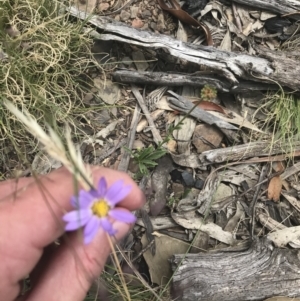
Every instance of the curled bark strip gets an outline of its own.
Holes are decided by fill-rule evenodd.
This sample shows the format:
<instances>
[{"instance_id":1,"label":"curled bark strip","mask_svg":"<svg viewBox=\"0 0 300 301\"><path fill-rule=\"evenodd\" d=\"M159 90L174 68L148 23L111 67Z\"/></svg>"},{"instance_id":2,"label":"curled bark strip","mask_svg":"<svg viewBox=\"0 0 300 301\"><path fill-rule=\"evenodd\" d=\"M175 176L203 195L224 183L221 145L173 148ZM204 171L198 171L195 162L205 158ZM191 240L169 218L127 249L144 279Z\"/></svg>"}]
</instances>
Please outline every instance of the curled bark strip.
<instances>
[{"instance_id":1,"label":"curled bark strip","mask_svg":"<svg viewBox=\"0 0 300 301\"><path fill-rule=\"evenodd\" d=\"M221 113L225 115L227 115L227 114L222 107L214 103L207 101L202 100L197 106L201 109L207 111L215 111ZM179 111L176 111L175 109L174 113L175 115L179 114ZM193 101L191 102L195 105L197 102L198 101ZM186 97L187 99L189 98L187 97Z\"/></svg>"},{"instance_id":2,"label":"curled bark strip","mask_svg":"<svg viewBox=\"0 0 300 301\"><path fill-rule=\"evenodd\" d=\"M220 106L214 103L207 101L203 101L205 100L201 101L198 105L198 107L206 111L216 111L221 113L225 115L227 115L223 108ZM197 104L195 103L197 102L193 101L194 104Z\"/></svg>"},{"instance_id":3,"label":"curled bark strip","mask_svg":"<svg viewBox=\"0 0 300 301\"><path fill-rule=\"evenodd\" d=\"M168 0L172 7L168 7L164 1L165 0L158 0L160 7L164 10L168 12L184 23L194 26L197 28L201 28L204 32L206 37L206 41L208 46L212 46L213 42L211 34L209 28L203 22L199 21L198 21L192 17L186 12L182 10L179 4L176 0Z\"/></svg>"}]
</instances>

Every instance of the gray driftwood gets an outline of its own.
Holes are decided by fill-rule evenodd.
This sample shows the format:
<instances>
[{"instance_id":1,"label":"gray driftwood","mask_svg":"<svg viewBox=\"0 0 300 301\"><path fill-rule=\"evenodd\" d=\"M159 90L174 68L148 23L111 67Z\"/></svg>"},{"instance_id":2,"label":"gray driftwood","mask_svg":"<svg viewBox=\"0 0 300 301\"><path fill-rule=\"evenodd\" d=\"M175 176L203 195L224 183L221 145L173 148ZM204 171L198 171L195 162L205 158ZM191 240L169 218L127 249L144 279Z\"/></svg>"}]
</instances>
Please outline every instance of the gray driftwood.
<instances>
[{"instance_id":1,"label":"gray driftwood","mask_svg":"<svg viewBox=\"0 0 300 301\"><path fill-rule=\"evenodd\" d=\"M182 74L159 72L140 71L126 70L122 69L116 71L112 74L115 81L122 83L129 84L133 83L136 84L148 85L173 86L184 86L184 85L196 87L202 87L205 85L209 85L213 86L218 90L224 92L230 92L237 93L256 90L260 91L263 90L278 90L278 86L274 84L262 83L251 81L241 80L234 86L225 78L211 72L197 72L193 74Z\"/></svg>"},{"instance_id":2,"label":"gray driftwood","mask_svg":"<svg viewBox=\"0 0 300 301\"><path fill-rule=\"evenodd\" d=\"M296 297L300 296L300 262L299 260L300 254L298 250L285 249L274 248L271 243L263 240L258 240L248 250L241 252L232 252L206 253L182 255L175 255L172 260L172 268L175 272L172 285L172 296L174 300L201 301L233 301L262 300L274 296L282 295L292 297Z\"/></svg>"},{"instance_id":3,"label":"gray driftwood","mask_svg":"<svg viewBox=\"0 0 300 301\"><path fill-rule=\"evenodd\" d=\"M289 87L296 90L300 89L300 66L297 59L292 57L288 58L271 51L264 52L264 58L255 56L251 56L243 53L233 53L219 50L210 46L199 46L183 42L166 35L159 34L148 31L133 28L125 24L106 17L95 16L90 16L74 7L69 7L70 14L81 19L87 20L88 23L98 28L101 34L95 31L89 31L96 38L103 40L112 40L149 48L161 48L165 49L172 55L181 59L201 65L225 77L233 86L237 86L240 78L248 80L272 83L276 82L283 86Z\"/></svg>"},{"instance_id":4,"label":"gray driftwood","mask_svg":"<svg viewBox=\"0 0 300 301\"><path fill-rule=\"evenodd\" d=\"M212 150L202 152L199 156L200 161L205 164L222 163L222 162L239 161L244 160L249 158L258 157L268 156L277 154L288 153L291 149L295 152L300 149L300 141L295 141L293 145L288 143L284 144L276 144L270 145L270 142L266 141L258 141L256 142L251 142L247 144L240 145Z\"/></svg>"}]
</instances>

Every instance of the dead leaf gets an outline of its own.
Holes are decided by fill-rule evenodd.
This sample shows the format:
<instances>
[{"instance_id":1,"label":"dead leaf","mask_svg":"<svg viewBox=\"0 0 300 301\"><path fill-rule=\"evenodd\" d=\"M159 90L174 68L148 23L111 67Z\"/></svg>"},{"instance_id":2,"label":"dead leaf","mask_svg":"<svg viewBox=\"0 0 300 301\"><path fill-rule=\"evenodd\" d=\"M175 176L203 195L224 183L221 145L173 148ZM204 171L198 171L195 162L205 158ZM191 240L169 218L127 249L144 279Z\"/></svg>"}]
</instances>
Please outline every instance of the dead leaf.
<instances>
[{"instance_id":1,"label":"dead leaf","mask_svg":"<svg viewBox=\"0 0 300 301\"><path fill-rule=\"evenodd\" d=\"M268 188L268 199L273 200L276 202L280 201L279 200L282 188L282 180L280 176L275 176L270 180Z\"/></svg>"},{"instance_id":2,"label":"dead leaf","mask_svg":"<svg viewBox=\"0 0 300 301\"><path fill-rule=\"evenodd\" d=\"M105 128L99 131L95 136L97 138L105 138L114 130L116 126L119 122L123 121L123 119L118 119L120 120L116 120L112 122Z\"/></svg>"},{"instance_id":3,"label":"dead leaf","mask_svg":"<svg viewBox=\"0 0 300 301\"><path fill-rule=\"evenodd\" d=\"M231 187L230 186L223 183L220 183L217 187L217 188L213 196L213 203L214 205L219 202L225 199L225 198L229 198L233 196L233 192Z\"/></svg>"},{"instance_id":4,"label":"dead leaf","mask_svg":"<svg viewBox=\"0 0 300 301\"><path fill-rule=\"evenodd\" d=\"M213 1L209 3L205 6L205 7L201 12L201 18L209 12L211 12L211 13L214 18L219 24L220 27L222 28L226 21L226 16L223 11L224 9L223 5L222 4L217 2L218 1ZM220 16L221 18L218 17Z\"/></svg>"},{"instance_id":5,"label":"dead leaf","mask_svg":"<svg viewBox=\"0 0 300 301\"><path fill-rule=\"evenodd\" d=\"M183 166L193 168L200 168L201 164L201 162L199 159L199 155L197 154L192 153L190 154L177 154L171 153L172 158L174 162L175 163L181 166Z\"/></svg>"},{"instance_id":6,"label":"dead leaf","mask_svg":"<svg viewBox=\"0 0 300 301\"><path fill-rule=\"evenodd\" d=\"M176 113L175 115L174 112L171 112L167 114L167 119L166 117L167 121L167 124L170 124L175 121L176 117Z\"/></svg>"},{"instance_id":7,"label":"dead leaf","mask_svg":"<svg viewBox=\"0 0 300 301\"><path fill-rule=\"evenodd\" d=\"M132 25L133 28L142 28L144 25L143 21L138 18L137 18L133 20L131 25Z\"/></svg>"},{"instance_id":8,"label":"dead leaf","mask_svg":"<svg viewBox=\"0 0 300 301\"><path fill-rule=\"evenodd\" d=\"M96 77L95 79L94 77L94 85L98 90L98 97L100 97L105 103L110 104L114 104L119 101L120 95L120 89L118 85L118 84L111 82L113 81L107 80L103 81L100 77Z\"/></svg>"},{"instance_id":9,"label":"dead leaf","mask_svg":"<svg viewBox=\"0 0 300 301\"><path fill-rule=\"evenodd\" d=\"M167 96L162 96L160 100L157 102L156 103L156 108L164 110L173 111L174 111L169 105L167 100Z\"/></svg>"},{"instance_id":10,"label":"dead leaf","mask_svg":"<svg viewBox=\"0 0 300 301\"><path fill-rule=\"evenodd\" d=\"M149 66L149 65L146 60L142 51L139 50L132 53L132 58L136 67L138 71L145 71Z\"/></svg>"},{"instance_id":11,"label":"dead leaf","mask_svg":"<svg viewBox=\"0 0 300 301\"><path fill-rule=\"evenodd\" d=\"M186 42L188 41L188 36L186 31L182 23L178 20L178 27L176 35L176 38L181 41Z\"/></svg>"},{"instance_id":12,"label":"dead leaf","mask_svg":"<svg viewBox=\"0 0 300 301\"><path fill-rule=\"evenodd\" d=\"M172 7L168 7L165 3L164 0L158 0L158 2L161 8L174 16L184 23L197 27L199 27L204 31L206 38L207 45L213 45L213 42L210 31L206 24L200 21L198 21L192 17L187 13L181 9L180 4L175 0L169 0L169 4L170 3Z\"/></svg>"},{"instance_id":13,"label":"dead leaf","mask_svg":"<svg viewBox=\"0 0 300 301\"><path fill-rule=\"evenodd\" d=\"M232 234L223 230L222 229L221 227L213 223L209 223L205 224L202 218L197 214L193 211L189 211L185 212L179 213L172 212L171 215L175 222L181 226L187 229L194 229L198 230L199 229L204 232L208 234L209 236L227 244L232 245L235 241Z\"/></svg>"},{"instance_id":14,"label":"dead leaf","mask_svg":"<svg viewBox=\"0 0 300 301\"><path fill-rule=\"evenodd\" d=\"M165 206L167 199L167 188L169 173L174 169L172 159L167 155L157 160L157 164L158 164L155 168L152 174L151 180L152 182L152 187L155 192L154 198L150 200L150 211L152 216L157 216L162 210Z\"/></svg>"},{"instance_id":15,"label":"dead leaf","mask_svg":"<svg viewBox=\"0 0 300 301\"><path fill-rule=\"evenodd\" d=\"M238 125L261 133L265 133L263 131L259 129L245 118L234 112L229 110L225 109L226 115L231 115L232 117L233 118L229 118L218 112L212 111L209 113L211 114L218 117L223 120L233 124Z\"/></svg>"},{"instance_id":16,"label":"dead leaf","mask_svg":"<svg viewBox=\"0 0 300 301\"><path fill-rule=\"evenodd\" d=\"M201 125L197 125L194 131L193 136L192 142L195 147L196 147L197 151L197 153L202 153L203 151L210 150L214 148L219 148L220 144L223 139L224 135L217 127L206 124L199 124Z\"/></svg>"},{"instance_id":17,"label":"dead leaf","mask_svg":"<svg viewBox=\"0 0 300 301\"><path fill-rule=\"evenodd\" d=\"M175 127L180 121L181 123L180 128L173 131L173 135L176 140L178 140L178 151L180 154L188 152L190 151L189 143L185 143L185 141L190 141L191 138L194 132L195 127L196 125L196 121L192 118L189 117L185 118L182 122L182 117L178 116L175 120L174 125L175 123Z\"/></svg>"},{"instance_id":18,"label":"dead leaf","mask_svg":"<svg viewBox=\"0 0 300 301\"><path fill-rule=\"evenodd\" d=\"M268 12L262 11L260 16L260 20L262 21L266 21L266 20L277 16L276 14Z\"/></svg>"},{"instance_id":19,"label":"dead leaf","mask_svg":"<svg viewBox=\"0 0 300 301\"><path fill-rule=\"evenodd\" d=\"M263 27L263 23L261 21L257 20L256 20L254 24L252 26L253 31L257 31L261 29Z\"/></svg>"},{"instance_id":20,"label":"dead leaf","mask_svg":"<svg viewBox=\"0 0 300 301\"><path fill-rule=\"evenodd\" d=\"M230 53L231 49L231 34L229 30L228 29L222 41L220 46L219 47L220 50L229 51Z\"/></svg>"},{"instance_id":21,"label":"dead leaf","mask_svg":"<svg viewBox=\"0 0 300 301\"><path fill-rule=\"evenodd\" d=\"M143 118L145 119L143 119L139 122L136 130L138 133L145 129L147 127L148 123L147 119ZM164 110L159 109L154 111L150 114L153 121L154 121L158 119L164 112Z\"/></svg>"},{"instance_id":22,"label":"dead leaf","mask_svg":"<svg viewBox=\"0 0 300 301\"><path fill-rule=\"evenodd\" d=\"M154 257L148 249L143 255L148 265L151 278L152 282L159 285L166 284L172 276L171 266L169 263L169 259L175 254L185 254L189 247L189 243L187 243L169 236L154 232L153 235L155 236L156 252ZM144 248L149 244L145 234L142 238L142 243Z\"/></svg>"}]
</instances>

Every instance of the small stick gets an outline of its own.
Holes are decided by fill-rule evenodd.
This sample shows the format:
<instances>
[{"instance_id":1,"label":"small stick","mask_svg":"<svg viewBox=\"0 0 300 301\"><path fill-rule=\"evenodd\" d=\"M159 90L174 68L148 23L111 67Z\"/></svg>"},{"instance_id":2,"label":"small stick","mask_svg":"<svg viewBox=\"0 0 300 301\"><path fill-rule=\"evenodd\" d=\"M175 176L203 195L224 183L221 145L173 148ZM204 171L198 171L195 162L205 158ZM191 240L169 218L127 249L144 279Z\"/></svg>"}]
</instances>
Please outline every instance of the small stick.
<instances>
[{"instance_id":1,"label":"small stick","mask_svg":"<svg viewBox=\"0 0 300 301\"><path fill-rule=\"evenodd\" d=\"M133 145L136 133L136 131L140 115L141 109L139 105L137 103L135 109L135 110L133 115L129 132L128 139L128 143L127 148L130 150L132 150ZM130 158L131 154L127 151L124 151L120 162L118 168L119 171L123 171L126 172L128 168Z\"/></svg>"},{"instance_id":2,"label":"small stick","mask_svg":"<svg viewBox=\"0 0 300 301\"><path fill-rule=\"evenodd\" d=\"M242 27L240 18L238 14L236 5L233 1L232 5L233 13L236 24L240 32L242 33Z\"/></svg>"},{"instance_id":3,"label":"small stick","mask_svg":"<svg viewBox=\"0 0 300 301\"><path fill-rule=\"evenodd\" d=\"M258 197L259 192L261 188L263 181L264 178L266 178L266 175L268 170L267 166L263 166L262 168L258 182L258 185L256 185L256 189L252 200L249 207L250 207L251 221L251 237L253 240L254 236L254 229L256 220L255 219L255 209Z\"/></svg>"},{"instance_id":4,"label":"small stick","mask_svg":"<svg viewBox=\"0 0 300 301\"><path fill-rule=\"evenodd\" d=\"M145 245L147 246L143 248L131 261L133 263L145 253L148 249L152 248L153 244L154 246L155 240L153 240L149 243L147 244L149 245Z\"/></svg>"},{"instance_id":5,"label":"small stick","mask_svg":"<svg viewBox=\"0 0 300 301\"><path fill-rule=\"evenodd\" d=\"M148 109L142 96L139 91L137 87L133 85L131 85L132 89L132 92L136 98L144 114L147 119L151 130L153 135L153 138L156 144L158 144L163 141L158 130L156 128L154 122Z\"/></svg>"}]
</instances>

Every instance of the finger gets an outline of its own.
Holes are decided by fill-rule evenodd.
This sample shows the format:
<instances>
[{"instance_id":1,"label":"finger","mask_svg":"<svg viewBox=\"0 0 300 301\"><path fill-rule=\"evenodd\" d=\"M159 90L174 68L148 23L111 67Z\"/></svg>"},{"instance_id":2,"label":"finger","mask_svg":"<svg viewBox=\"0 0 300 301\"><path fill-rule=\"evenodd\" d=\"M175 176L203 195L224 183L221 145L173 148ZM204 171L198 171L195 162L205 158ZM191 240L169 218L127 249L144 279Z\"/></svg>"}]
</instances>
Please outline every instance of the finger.
<instances>
[{"instance_id":1,"label":"finger","mask_svg":"<svg viewBox=\"0 0 300 301\"><path fill-rule=\"evenodd\" d=\"M12 203L11 199L0 203L0 258L6 258L5 262L0 265L0 292L3 287L9 294L16 294L19 288L18 281L24 277L29 273L40 258L43 248L48 245L64 233L64 224L60 222L63 214L71 209L70 198L74 193L73 180L69 172L63 168L52 173L40 179L40 185L30 185L24 190L22 194L17 196ZM101 176L105 176L109 186L117 179L123 179L126 184L132 186L132 191L125 199L122 205L132 211L142 205L144 198L142 193L128 175L115 171L103 168L93 168L93 174L96 184ZM2 281L1 275L10 275Z\"/></svg>"},{"instance_id":2,"label":"finger","mask_svg":"<svg viewBox=\"0 0 300 301\"><path fill-rule=\"evenodd\" d=\"M82 244L82 239L76 233L72 233L70 238L69 243L65 243L57 249L47 261L42 272L36 278L32 289L24 300L33 301L46 300L49 295L52 300L75 301L82 301L85 297L94 280L99 276L104 267L107 258L111 250L109 246L108 237L101 228L93 241L88 245ZM113 227L117 229L116 238L118 240L125 236L130 229L130 225L125 224L121 222L115 222Z\"/></svg>"},{"instance_id":3,"label":"finger","mask_svg":"<svg viewBox=\"0 0 300 301\"><path fill-rule=\"evenodd\" d=\"M10 199L15 198L20 192L21 194L24 188L25 190L27 186L35 183L33 178L20 178L18 179L14 179L1 182L0 181L0 185L1 197L0 202L7 200L8 197L10 197Z\"/></svg>"},{"instance_id":4,"label":"finger","mask_svg":"<svg viewBox=\"0 0 300 301\"><path fill-rule=\"evenodd\" d=\"M10 225L3 237L10 238L10 246L15 243L19 245L25 239L29 239L34 246L41 247L45 247L56 239L61 236L64 231L62 222L60 223L62 215L67 211L72 209L70 201L71 196L74 195L74 187L72 177L66 169L60 169L41 179L42 188L35 185L30 185L21 195L17 196L13 204L9 202L0 203L1 209L0 215L3 225ZM109 186L118 179L123 179L125 184L132 186L132 190L119 205L130 210L135 210L144 202L144 198L143 194L132 179L127 174L104 168L93 168L93 176L96 184L101 176L105 176Z\"/></svg>"}]
</instances>

